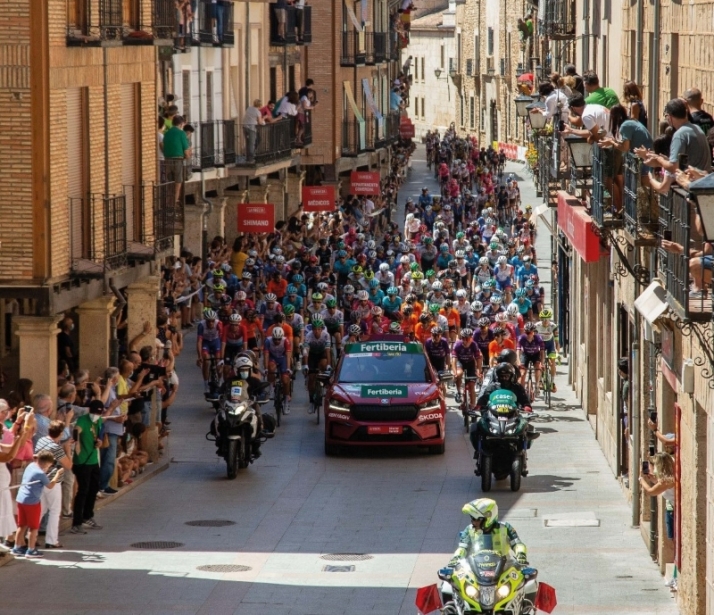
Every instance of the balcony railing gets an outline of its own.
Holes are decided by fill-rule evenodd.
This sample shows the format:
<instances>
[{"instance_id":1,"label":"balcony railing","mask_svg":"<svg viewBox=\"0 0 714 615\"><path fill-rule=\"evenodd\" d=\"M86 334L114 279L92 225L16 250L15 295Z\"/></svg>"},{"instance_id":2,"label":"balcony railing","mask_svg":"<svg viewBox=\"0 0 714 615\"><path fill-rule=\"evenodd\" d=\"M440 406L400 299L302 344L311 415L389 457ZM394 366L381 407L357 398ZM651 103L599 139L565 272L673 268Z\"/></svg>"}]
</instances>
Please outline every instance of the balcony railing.
<instances>
[{"instance_id":1,"label":"balcony railing","mask_svg":"<svg viewBox=\"0 0 714 615\"><path fill-rule=\"evenodd\" d=\"M193 124L195 131L192 140L192 167L194 171L198 171L216 167L218 149L217 128L218 126L216 121L206 121Z\"/></svg>"},{"instance_id":2,"label":"balcony railing","mask_svg":"<svg viewBox=\"0 0 714 615\"><path fill-rule=\"evenodd\" d=\"M102 276L106 270L114 270L127 264L127 235L126 200L124 195L113 195L91 194L86 197L69 198L70 221L70 256L72 273L79 276Z\"/></svg>"},{"instance_id":3,"label":"balcony railing","mask_svg":"<svg viewBox=\"0 0 714 615\"><path fill-rule=\"evenodd\" d=\"M400 137L400 123L401 117L399 112L392 111L384 116L386 138L388 143L392 144L397 142Z\"/></svg>"},{"instance_id":4,"label":"balcony railing","mask_svg":"<svg viewBox=\"0 0 714 615\"><path fill-rule=\"evenodd\" d=\"M183 198L179 197L177 201L176 186L173 182L147 184L143 185L142 206L142 243L151 248L156 253L163 252L172 248L174 243L174 236L183 232L184 224ZM150 202L152 206L152 216L146 211Z\"/></svg>"},{"instance_id":5,"label":"balcony railing","mask_svg":"<svg viewBox=\"0 0 714 615\"><path fill-rule=\"evenodd\" d=\"M311 25L311 6L304 6L303 10L292 6L280 10L275 3L270 3L270 45L277 46L310 44L312 42Z\"/></svg>"},{"instance_id":6,"label":"balcony railing","mask_svg":"<svg viewBox=\"0 0 714 615\"><path fill-rule=\"evenodd\" d=\"M450 75L458 74L459 72L459 67L458 62L456 58L449 58L448 64L449 72Z\"/></svg>"},{"instance_id":7,"label":"balcony railing","mask_svg":"<svg viewBox=\"0 0 714 615\"><path fill-rule=\"evenodd\" d=\"M218 0L214 2L210 0L199 0L200 4L198 8L198 25L196 29L191 23L191 27L195 29L191 37L196 43L195 30L198 32L198 42L205 46L219 46L230 47L234 45L233 4L232 0Z\"/></svg>"},{"instance_id":8,"label":"balcony railing","mask_svg":"<svg viewBox=\"0 0 714 615\"><path fill-rule=\"evenodd\" d=\"M670 254L662 248L661 239L671 240L672 214L672 206L673 192L671 189L666 195L658 195L657 244L657 273L666 288L668 284L667 278L669 269L668 265L668 261Z\"/></svg>"},{"instance_id":9,"label":"balcony railing","mask_svg":"<svg viewBox=\"0 0 714 615\"><path fill-rule=\"evenodd\" d=\"M701 238L692 233L691 222L695 213L695 208L688 193L678 188L670 190L671 217L669 228L660 228L660 235L664 238L669 238L673 243L682 247L682 253L664 252L664 282L669 305L679 318L694 321L707 321L711 319L712 303L712 291L711 282L704 284L704 269L701 265L701 258L688 256L691 249L701 251L704 244ZM660 221L667 221L661 217L666 216L665 212L660 214ZM698 276L693 275L696 271Z\"/></svg>"},{"instance_id":10,"label":"balcony railing","mask_svg":"<svg viewBox=\"0 0 714 615\"><path fill-rule=\"evenodd\" d=\"M220 162L225 166L231 165L235 164L237 156L236 147L236 122L233 118L229 120L221 120L217 121L218 127L218 133L220 137L219 150Z\"/></svg>"},{"instance_id":11,"label":"balcony railing","mask_svg":"<svg viewBox=\"0 0 714 615\"><path fill-rule=\"evenodd\" d=\"M341 66L361 66L366 64L367 60L366 37L365 33L360 33L353 31L342 31L342 44L340 58L340 62Z\"/></svg>"},{"instance_id":12,"label":"balcony railing","mask_svg":"<svg viewBox=\"0 0 714 615\"><path fill-rule=\"evenodd\" d=\"M371 124L367 120L359 121L355 119L350 119L342 121L342 156L356 156L363 152L368 151L368 144L372 144L372 150L374 147L374 135L370 133Z\"/></svg>"},{"instance_id":13,"label":"balcony railing","mask_svg":"<svg viewBox=\"0 0 714 615\"><path fill-rule=\"evenodd\" d=\"M540 16L540 26L541 34L555 40L563 40L576 38L576 13L574 0L542 0L544 3L543 12Z\"/></svg>"},{"instance_id":14,"label":"balcony railing","mask_svg":"<svg viewBox=\"0 0 714 615\"><path fill-rule=\"evenodd\" d=\"M591 214L594 222L601 228L606 226L610 227L623 226L622 211L617 211L613 200L614 180L615 149L601 147L595 143L592 150L592 183Z\"/></svg>"},{"instance_id":15,"label":"balcony railing","mask_svg":"<svg viewBox=\"0 0 714 615\"><path fill-rule=\"evenodd\" d=\"M291 121L285 119L273 123L256 126L255 136L256 142L253 157L248 157L247 129L242 128L242 137L240 141L242 149L236 160L236 166L248 166L252 167L292 157L292 145L295 126Z\"/></svg>"},{"instance_id":16,"label":"balcony railing","mask_svg":"<svg viewBox=\"0 0 714 615\"><path fill-rule=\"evenodd\" d=\"M307 109L302 112L302 118L300 119L296 116L290 117L291 127L291 149L300 149L312 144L312 109Z\"/></svg>"},{"instance_id":17,"label":"balcony railing","mask_svg":"<svg viewBox=\"0 0 714 615\"><path fill-rule=\"evenodd\" d=\"M372 65L381 63L385 61L387 56L387 49L388 41L386 33L378 32L365 32L363 34L365 42L365 58L366 64Z\"/></svg>"},{"instance_id":18,"label":"balcony railing","mask_svg":"<svg viewBox=\"0 0 714 615\"><path fill-rule=\"evenodd\" d=\"M654 235L657 230L658 221L657 221L655 193L649 186L642 185L641 178L642 163L640 158L629 152L625 152L623 160L624 178L623 213L624 227L633 239L640 242L650 242L654 240Z\"/></svg>"}]
</instances>

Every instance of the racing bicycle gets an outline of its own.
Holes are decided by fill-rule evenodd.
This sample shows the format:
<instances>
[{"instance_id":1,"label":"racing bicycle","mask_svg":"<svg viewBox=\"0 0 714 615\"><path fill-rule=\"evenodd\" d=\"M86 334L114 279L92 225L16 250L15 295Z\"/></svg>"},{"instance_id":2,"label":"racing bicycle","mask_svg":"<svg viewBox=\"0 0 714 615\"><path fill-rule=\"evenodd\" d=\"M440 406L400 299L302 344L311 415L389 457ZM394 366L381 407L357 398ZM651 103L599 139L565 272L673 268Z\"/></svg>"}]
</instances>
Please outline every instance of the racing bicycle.
<instances>
[{"instance_id":1,"label":"racing bicycle","mask_svg":"<svg viewBox=\"0 0 714 615\"><path fill-rule=\"evenodd\" d=\"M541 385L544 391L544 400L548 408L551 408L552 402L551 396L553 381L550 369L551 362L556 360L559 354L552 352L547 355L547 362L546 360L542 376Z\"/></svg>"},{"instance_id":2,"label":"racing bicycle","mask_svg":"<svg viewBox=\"0 0 714 615\"><path fill-rule=\"evenodd\" d=\"M213 353L208 357L209 365L209 377L208 382L209 390L205 394L206 400L213 403L216 408L220 397L220 383L219 362L221 362Z\"/></svg>"},{"instance_id":3,"label":"racing bicycle","mask_svg":"<svg viewBox=\"0 0 714 615\"><path fill-rule=\"evenodd\" d=\"M534 364L532 361L529 365L525 382L525 390L529 400L531 401L531 403L535 400L537 392L535 384L535 371Z\"/></svg>"},{"instance_id":4,"label":"racing bicycle","mask_svg":"<svg viewBox=\"0 0 714 615\"><path fill-rule=\"evenodd\" d=\"M281 415L285 415L284 411L286 403L287 403L283 388L282 378L278 376L275 381L274 390L274 406L276 417L276 425L280 427L281 421Z\"/></svg>"},{"instance_id":5,"label":"racing bicycle","mask_svg":"<svg viewBox=\"0 0 714 615\"><path fill-rule=\"evenodd\" d=\"M468 407L468 382L474 382L475 384L476 393L480 389L482 380L478 375L474 376L468 376L464 375L464 387L460 405L460 409L462 414L465 430L468 432L471 423L475 422L478 417L477 413Z\"/></svg>"}]
</instances>

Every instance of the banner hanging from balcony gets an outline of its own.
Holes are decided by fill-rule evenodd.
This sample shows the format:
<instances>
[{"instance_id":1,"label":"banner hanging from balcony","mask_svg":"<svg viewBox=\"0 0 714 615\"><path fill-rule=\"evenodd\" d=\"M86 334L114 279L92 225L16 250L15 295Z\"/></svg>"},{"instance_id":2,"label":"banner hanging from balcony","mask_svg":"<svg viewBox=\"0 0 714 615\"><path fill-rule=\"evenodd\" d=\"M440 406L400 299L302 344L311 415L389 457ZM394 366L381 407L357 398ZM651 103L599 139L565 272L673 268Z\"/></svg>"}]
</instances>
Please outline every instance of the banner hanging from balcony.
<instances>
[{"instance_id":1,"label":"banner hanging from balcony","mask_svg":"<svg viewBox=\"0 0 714 615\"><path fill-rule=\"evenodd\" d=\"M258 203L244 203L238 204L237 211L237 231L241 233L269 233L273 231L275 226L275 208L274 204Z\"/></svg>"},{"instance_id":2,"label":"banner hanging from balcony","mask_svg":"<svg viewBox=\"0 0 714 615\"><path fill-rule=\"evenodd\" d=\"M346 9L350 20L357 32L362 31L362 26L355 13L353 9L347 2L344 6Z\"/></svg>"},{"instance_id":3,"label":"banner hanging from balcony","mask_svg":"<svg viewBox=\"0 0 714 615\"><path fill-rule=\"evenodd\" d=\"M350 184L350 193L354 195L375 195L380 194L380 172L368 172L354 171L351 173Z\"/></svg>"},{"instance_id":4,"label":"banner hanging from balcony","mask_svg":"<svg viewBox=\"0 0 714 615\"><path fill-rule=\"evenodd\" d=\"M400 137L403 139L411 139L415 137L415 126L409 118L403 115L400 120L400 124L399 128L400 132Z\"/></svg>"},{"instance_id":5,"label":"banner hanging from balcony","mask_svg":"<svg viewBox=\"0 0 714 615\"><path fill-rule=\"evenodd\" d=\"M379 136L383 138L383 116L379 109L379 108L374 99L369 78L363 78L362 81L366 102L368 106L377 120L378 124Z\"/></svg>"},{"instance_id":6,"label":"banner hanging from balcony","mask_svg":"<svg viewBox=\"0 0 714 615\"><path fill-rule=\"evenodd\" d=\"M364 151L366 144L366 132L365 121L357 105L352 91L351 82L345 80L343 83L345 93L349 104L354 114L357 121L357 129L358 131L357 136L359 141L358 146L360 151Z\"/></svg>"},{"instance_id":7,"label":"banner hanging from balcony","mask_svg":"<svg viewBox=\"0 0 714 615\"><path fill-rule=\"evenodd\" d=\"M335 199L335 186L302 186L302 203L304 212L329 212L336 210Z\"/></svg>"}]
</instances>

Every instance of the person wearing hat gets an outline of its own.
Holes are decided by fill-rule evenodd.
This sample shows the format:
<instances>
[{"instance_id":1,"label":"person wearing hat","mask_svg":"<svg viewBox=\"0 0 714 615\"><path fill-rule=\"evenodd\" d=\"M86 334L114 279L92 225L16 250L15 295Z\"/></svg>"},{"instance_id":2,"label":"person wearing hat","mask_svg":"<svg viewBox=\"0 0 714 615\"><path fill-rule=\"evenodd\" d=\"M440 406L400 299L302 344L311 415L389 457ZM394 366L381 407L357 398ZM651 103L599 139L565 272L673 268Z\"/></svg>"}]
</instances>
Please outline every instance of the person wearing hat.
<instances>
[{"instance_id":1,"label":"person wearing hat","mask_svg":"<svg viewBox=\"0 0 714 615\"><path fill-rule=\"evenodd\" d=\"M88 414L80 416L75 426L75 444L72 471L75 476L77 484L77 491L75 495L71 533L76 534L86 534L87 529L102 529L94 519L94 508L100 485L99 451L102 441L101 437L103 425L102 415L105 411L104 403L98 399L90 402Z\"/></svg>"}]
</instances>

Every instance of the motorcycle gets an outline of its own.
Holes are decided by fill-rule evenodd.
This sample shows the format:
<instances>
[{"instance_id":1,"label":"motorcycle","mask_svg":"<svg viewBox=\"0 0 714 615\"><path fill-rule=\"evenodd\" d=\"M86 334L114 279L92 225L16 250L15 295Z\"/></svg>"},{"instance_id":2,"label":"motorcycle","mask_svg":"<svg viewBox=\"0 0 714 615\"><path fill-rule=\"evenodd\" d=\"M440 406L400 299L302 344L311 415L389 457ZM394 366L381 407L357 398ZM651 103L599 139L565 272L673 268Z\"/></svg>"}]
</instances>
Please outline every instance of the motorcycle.
<instances>
[{"instance_id":1,"label":"motorcycle","mask_svg":"<svg viewBox=\"0 0 714 615\"><path fill-rule=\"evenodd\" d=\"M275 418L269 414L262 414L263 430L259 428L258 407L270 401L262 395L271 385L267 382L263 382L253 387L243 380L237 379L227 383L225 394L221 396L215 417L206 436L207 441L215 441L217 447L216 454L224 458L226 462L228 479L235 479L238 470L247 468L247 466L260 456L260 445L275 435Z\"/></svg>"},{"instance_id":2,"label":"motorcycle","mask_svg":"<svg viewBox=\"0 0 714 615\"><path fill-rule=\"evenodd\" d=\"M515 492L519 490L522 476L527 476L527 452L532 442L540 436L529 423L535 414L520 412L515 395L510 391L499 389L490 394L488 405L483 411L480 418L471 428L471 435L475 450L474 457L476 464L475 474L481 477L481 489L485 492L490 491L493 475L498 481L510 476L510 489Z\"/></svg>"},{"instance_id":3,"label":"motorcycle","mask_svg":"<svg viewBox=\"0 0 714 615\"><path fill-rule=\"evenodd\" d=\"M438 570L438 577L442 580L441 595L443 603L442 615L464 615L474 613L486 615L531 615L536 613L535 605L538 588L536 569L518 564L506 543L505 549L509 551L504 555L491 534L481 534L464 557L460 559L454 568L448 567Z\"/></svg>"}]
</instances>

